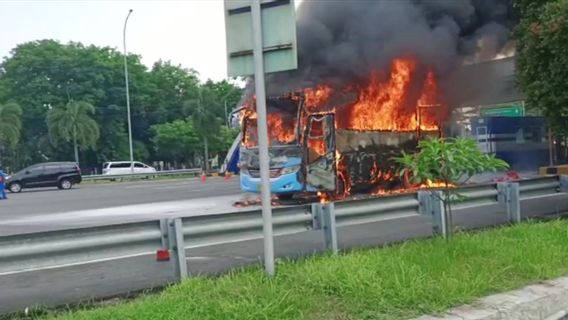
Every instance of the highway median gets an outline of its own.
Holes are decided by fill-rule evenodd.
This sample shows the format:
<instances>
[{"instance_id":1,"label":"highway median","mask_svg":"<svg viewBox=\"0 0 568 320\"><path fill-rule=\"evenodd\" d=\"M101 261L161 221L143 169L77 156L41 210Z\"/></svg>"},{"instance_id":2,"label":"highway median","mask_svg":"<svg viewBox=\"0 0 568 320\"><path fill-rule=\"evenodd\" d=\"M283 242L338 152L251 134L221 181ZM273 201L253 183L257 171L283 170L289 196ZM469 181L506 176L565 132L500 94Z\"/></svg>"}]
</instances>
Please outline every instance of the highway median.
<instances>
[{"instance_id":1,"label":"highway median","mask_svg":"<svg viewBox=\"0 0 568 320\"><path fill-rule=\"evenodd\" d=\"M76 308L71 311L36 314L32 318L51 319L295 319L407 319L426 314L440 313L452 307L468 303L487 295L514 289L530 284L568 274L568 221L557 220L550 222L532 222L480 232L457 234L451 241L439 238L411 241L382 248L349 251L336 255L315 256L295 261L278 261L277 276L271 279L265 277L259 267L234 271L217 278L193 277L178 285L172 285L160 293L146 295L134 300L125 301L103 308Z\"/></svg>"}]
</instances>

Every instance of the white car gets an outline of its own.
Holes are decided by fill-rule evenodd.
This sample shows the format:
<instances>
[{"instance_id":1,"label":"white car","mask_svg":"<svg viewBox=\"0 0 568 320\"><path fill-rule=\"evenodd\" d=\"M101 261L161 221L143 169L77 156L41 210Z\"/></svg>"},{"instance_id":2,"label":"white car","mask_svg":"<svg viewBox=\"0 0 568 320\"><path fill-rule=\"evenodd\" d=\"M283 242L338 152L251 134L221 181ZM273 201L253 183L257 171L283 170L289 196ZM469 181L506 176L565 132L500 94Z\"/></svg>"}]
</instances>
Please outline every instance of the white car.
<instances>
[{"instance_id":1,"label":"white car","mask_svg":"<svg viewBox=\"0 0 568 320\"><path fill-rule=\"evenodd\" d=\"M103 164L103 171L102 171L104 175L120 175L132 173L138 174L143 173L155 173L156 169L150 166L140 162L133 162L133 172L131 169L131 161L117 161L115 162L107 162Z\"/></svg>"}]
</instances>

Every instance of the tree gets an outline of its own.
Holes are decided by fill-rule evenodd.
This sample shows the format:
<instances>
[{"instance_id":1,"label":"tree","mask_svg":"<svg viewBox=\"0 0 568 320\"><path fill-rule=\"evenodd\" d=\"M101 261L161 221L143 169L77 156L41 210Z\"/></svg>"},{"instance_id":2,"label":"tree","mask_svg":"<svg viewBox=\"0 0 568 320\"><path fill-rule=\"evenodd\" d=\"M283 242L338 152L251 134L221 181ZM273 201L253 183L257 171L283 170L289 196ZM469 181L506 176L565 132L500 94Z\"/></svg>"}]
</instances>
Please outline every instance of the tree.
<instances>
[{"instance_id":1,"label":"tree","mask_svg":"<svg viewBox=\"0 0 568 320\"><path fill-rule=\"evenodd\" d=\"M225 153L229 150L233 143L239 132L239 129L235 129L225 126L221 126L219 133L214 141L214 144L212 148L214 152L218 152Z\"/></svg>"},{"instance_id":2,"label":"tree","mask_svg":"<svg viewBox=\"0 0 568 320\"><path fill-rule=\"evenodd\" d=\"M200 138L193 125L191 119L186 120L176 120L172 122L152 126L154 136L152 140L155 146L156 154L162 159L170 161L187 163L189 159L193 158L195 152L199 150L200 146Z\"/></svg>"},{"instance_id":3,"label":"tree","mask_svg":"<svg viewBox=\"0 0 568 320\"><path fill-rule=\"evenodd\" d=\"M557 0L514 0L513 5L517 12L519 16L525 19L534 19L538 14L541 9L545 4L550 3Z\"/></svg>"},{"instance_id":4,"label":"tree","mask_svg":"<svg viewBox=\"0 0 568 320\"><path fill-rule=\"evenodd\" d=\"M6 146L11 148L15 148L20 138L21 126L21 122L22 110L18 104L14 103L8 103L0 106L0 164L2 161L4 152L3 151Z\"/></svg>"},{"instance_id":5,"label":"tree","mask_svg":"<svg viewBox=\"0 0 568 320\"><path fill-rule=\"evenodd\" d=\"M152 119L151 124L170 122L176 119L180 119L180 115L182 115L184 102L191 98L190 94L196 91L199 84L198 74L195 70L183 68L181 65L173 65L170 61L160 61L154 64L149 74L153 92L150 105L152 114Z\"/></svg>"},{"instance_id":6,"label":"tree","mask_svg":"<svg viewBox=\"0 0 568 320\"><path fill-rule=\"evenodd\" d=\"M94 148L99 137L99 128L97 123L91 116L95 111L94 106L84 101L71 101L61 108L56 107L50 110L47 117L47 123L50 137L52 142L56 145L62 141L67 142L72 142L75 156L75 162L79 165L79 158L78 147L89 147Z\"/></svg>"},{"instance_id":7,"label":"tree","mask_svg":"<svg viewBox=\"0 0 568 320\"><path fill-rule=\"evenodd\" d=\"M93 166L102 162L128 158L128 145L123 56L121 52L109 47L86 46L80 43L71 42L64 44L54 40L41 40L18 44L0 64L0 101L13 101L22 106L22 135L17 150L18 167L41 161L65 159L71 151L68 144L55 145L50 142L46 118L49 111L70 101L83 101L96 106L93 118L98 124L101 138L95 147L84 151L82 161L87 166ZM215 123L207 123L207 132L201 133L206 135L208 146L215 143L214 139L220 132L219 125L225 116L224 105L226 100L228 109L234 107L240 99L240 89L227 81L199 83L198 72L167 61L157 61L150 71L142 64L140 55L129 54L127 58L129 75L133 141L138 160L155 159L156 149L153 145L153 125L184 119L195 114L196 123L200 119L213 119ZM206 113L199 107L197 101L204 101ZM190 107L186 106L188 101L194 101ZM200 94L201 87L206 94ZM203 145L205 149L205 140L202 136Z\"/></svg>"},{"instance_id":8,"label":"tree","mask_svg":"<svg viewBox=\"0 0 568 320\"><path fill-rule=\"evenodd\" d=\"M205 170L209 172L209 143L212 139L219 131L219 123L217 118L215 115L214 110L219 109L221 105L220 99L213 90L205 86L200 86L197 89L193 99L189 100L185 103L185 109L190 115L195 129L202 139L204 148Z\"/></svg>"},{"instance_id":9,"label":"tree","mask_svg":"<svg viewBox=\"0 0 568 320\"><path fill-rule=\"evenodd\" d=\"M48 112L55 107L65 105L69 100L84 101L97 106L94 118L99 124L101 136L107 138L98 145L86 159L93 161L108 159L115 160L128 152L128 143L123 143L126 130L126 106L124 76L123 55L115 49L107 47L85 46L79 43L62 44L53 40L41 40L20 44L14 48L0 66L0 95L4 95L4 100L13 100L23 107L22 126L27 129L23 131L18 157L24 161L20 166L46 159L63 159L70 152L65 145L55 146L43 137L48 137L48 128L45 120ZM128 55L132 110L133 138L145 144L149 144L151 118L153 114L149 105L153 93L149 74L137 55Z\"/></svg>"},{"instance_id":10,"label":"tree","mask_svg":"<svg viewBox=\"0 0 568 320\"><path fill-rule=\"evenodd\" d=\"M444 139L429 139L420 141L418 147L419 152L412 154L403 154L403 156L395 159L402 167L400 171L401 177L409 175L411 182L422 184L428 181L441 182L444 184L443 195L444 210L448 224L451 227L452 216L451 201L456 195L459 196L453 186L465 183L474 175L490 171L495 171L507 169L509 164L491 155L482 153L474 140L463 138L448 138Z\"/></svg>"},{"instance_id":11,"label":"tree","mask_svg":"<svg viewBox=\"0 0 568 320\"><path fill-rule=\"evenodd\" d=\"M517 0L517 6L522 14L521 21L516 29L517 47L517 78L521 88L527 97L527 105L541 110L556 133L564 136L568 135L568 81L568 57L566 53L568 49L568 0L546 1L539 1Z\"/></svg>"},{"instance_id":12,"label":"tree","mask_svg":"<svg viewBox=\"0 0 568 320\"><path fill-rule=\"evenodd\" d=\"M230 111L235 108L240 101L242 96L242 89L229 82L226 80L215 82L209 80L202 85L208 88L213 91L218 98L220 103L217 109L213 111L217 117L223 119L223 123L227 123L227 118Z\"/></svg>"}]
</instances>

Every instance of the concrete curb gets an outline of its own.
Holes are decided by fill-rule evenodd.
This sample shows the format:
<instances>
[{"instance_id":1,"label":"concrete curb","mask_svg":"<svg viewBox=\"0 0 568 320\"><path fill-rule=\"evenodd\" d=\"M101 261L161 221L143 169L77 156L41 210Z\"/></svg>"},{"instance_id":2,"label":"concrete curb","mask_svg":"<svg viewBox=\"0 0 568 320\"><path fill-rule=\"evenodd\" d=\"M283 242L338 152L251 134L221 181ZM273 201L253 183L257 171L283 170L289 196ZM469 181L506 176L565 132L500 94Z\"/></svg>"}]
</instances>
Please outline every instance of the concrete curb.
<instances>
[{"instance_id":1,"label":"concrete curb","mask_svg":"<svg viewBox=\"0 0 568 320\"><path fill-rule=\"evenodd\" d=\"M423 316L415 320L530 320L556 320L565 319L568 308L568 277L563 277L558 279L545 282L541 284L528 286L522 289L494 295L483 298L470 305L463 306L452 309L442 316Z\"/></svg>"}]
</instances>

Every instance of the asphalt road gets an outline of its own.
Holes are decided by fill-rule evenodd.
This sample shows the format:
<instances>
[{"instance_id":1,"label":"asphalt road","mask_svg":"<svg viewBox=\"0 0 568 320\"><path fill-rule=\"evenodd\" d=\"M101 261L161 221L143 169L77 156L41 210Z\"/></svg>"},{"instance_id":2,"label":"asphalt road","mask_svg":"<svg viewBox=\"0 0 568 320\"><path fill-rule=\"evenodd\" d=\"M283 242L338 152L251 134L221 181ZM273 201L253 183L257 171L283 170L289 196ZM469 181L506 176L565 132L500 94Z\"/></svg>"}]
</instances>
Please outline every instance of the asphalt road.
<instances>
[{"instance_id":1,"label":"asphalt road","mask_svg":"<svg viewBox=\"0 0 568 320\"><path fill-rule=\"evenodd\" d=\"M193 178L174 180L145 180L133 182L121 182L85 183L74 186L72 190L61 191L55 188L35 189L29 189L17 194L8 193L9 200L0 202L0 221L5 219L18 218L28 215L55 213L114 207L138 204L144 204L205 198L217 196L237 195L241 194L237 178L233 177L230 181L226 181L222 178L209 178L204 184L198 179Z\"/></svg>"},{"instance_id":2,"label":"asphalt road","mask_svg":"<svg viewBox=\"0 0 568 320\"><path fill-rule=\"evenodd\" d=\"M59 268L0 276L0 313L21 310L27 307L36 305L59 305L121 294L163 285L174 281L172 264L165 262L157 262L153 255L144 256ZM342 227L338 229L339 246L344 249L366 246L375 246L418 237L427 237L431 235L431 222L428 217L418 216L361 225ZM216 275L229 269L258 263L262 256L262 241L258 240L247 241L192 249L187 251L188 268L192 274ZM323 235L316 230L293 235L277 237L275 241L276 257L295 257L309 255L323 250ZM506 219L503 208L497 205L456 210L454 220L455 226L461 228L476 228L505 223ZM568 211L568 196L556 196L522 201L522 212L524 217L535 215L552 214Z\"/></svg>"},{"instance_id":3,"label":"asphalt road","mask_svg":"<svg viewBox=\"0 0 568 320\"><path fill-rule=\"evenodd\" d=\"M222 178L208 178L204 184L198 178L185 179L159 180L105 183L88 183L77 185L72 190L61 191L55 188L25 190L18 194L8 194L9 200L0 200L0 236L5 235L107 224L165 218L174 216L235 211L234 202L247 196L241 193L237 178L226 181Z\"/></svg>"}]
</instances>

